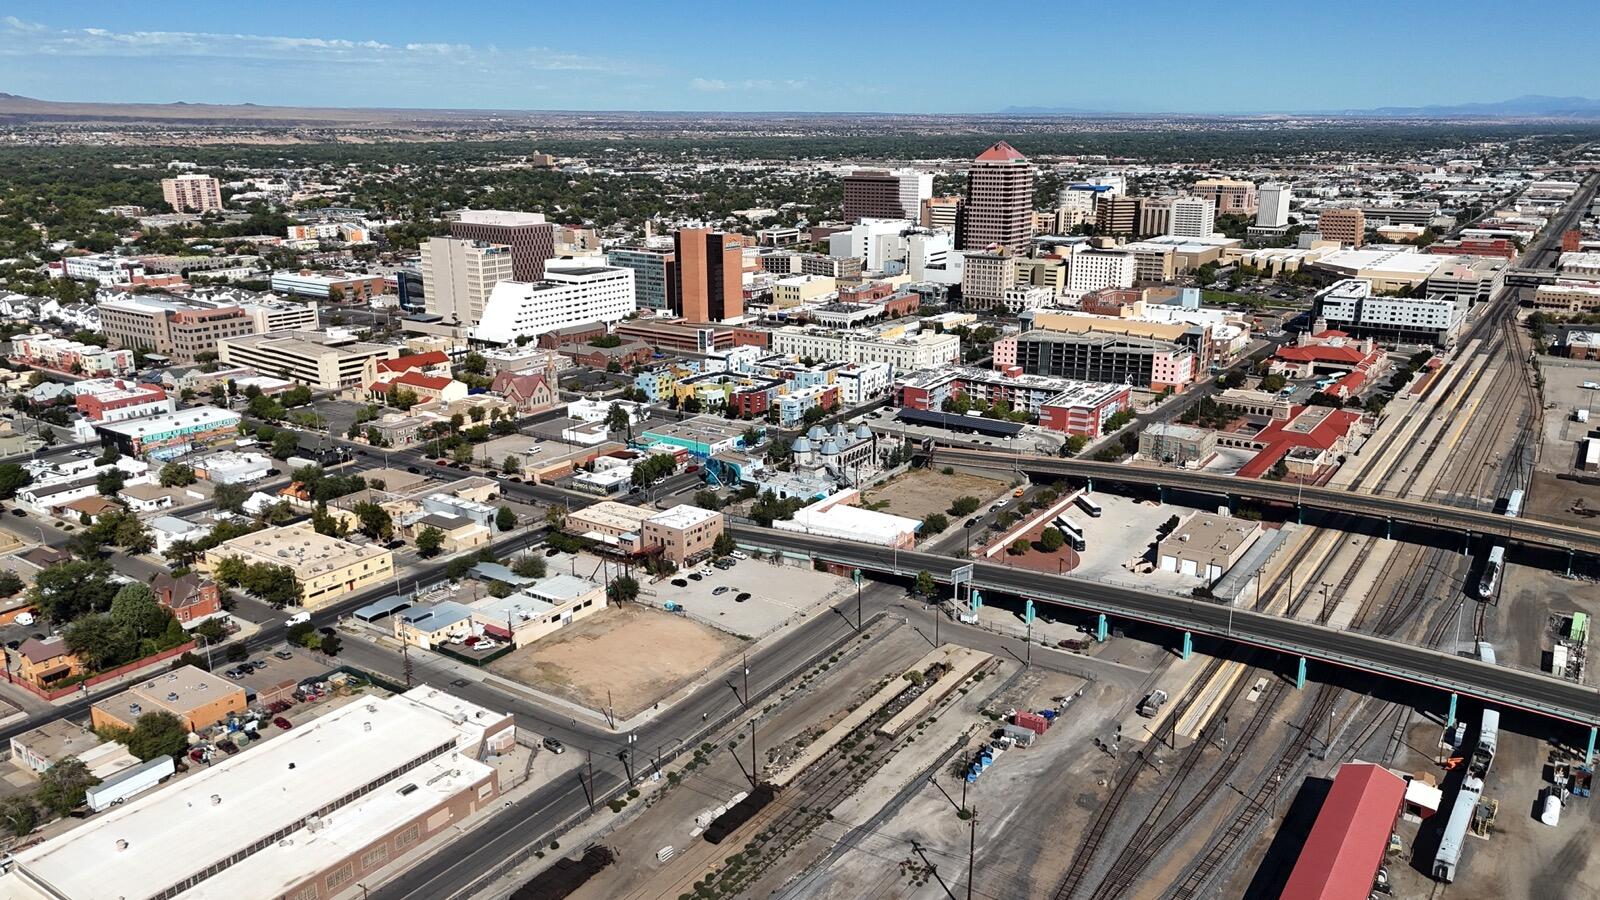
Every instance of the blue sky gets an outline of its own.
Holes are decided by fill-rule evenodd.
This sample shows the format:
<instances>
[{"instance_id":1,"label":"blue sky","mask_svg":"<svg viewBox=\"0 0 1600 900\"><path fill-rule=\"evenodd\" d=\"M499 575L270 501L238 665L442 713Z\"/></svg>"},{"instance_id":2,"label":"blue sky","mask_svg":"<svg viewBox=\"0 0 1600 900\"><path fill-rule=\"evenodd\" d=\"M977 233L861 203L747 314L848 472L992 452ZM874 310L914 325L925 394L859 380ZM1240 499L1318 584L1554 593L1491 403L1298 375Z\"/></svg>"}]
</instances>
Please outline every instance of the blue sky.
<instances>
[{"instance_id":1,"label":"blue sky","mask_svg":"<svg viewBox=\"0 0 1600 900\"><path fill-rule=\"evenodd\" d=\"M290 0L250 4L214 0L114 2L8 0L0 9L0 91L53 100L517 109L988 112L1011 106L1054 106L1130 112L1203 112L1312 110L1499 100L1527 93L1600 96L1600 54L1594 51L1600 8L1593 0L1537 2L1535 16L1504 0L1400 3L1190 2L991 4L967 2L707 2L611 0L601 3Z\"/></svg>"}]
</instances>

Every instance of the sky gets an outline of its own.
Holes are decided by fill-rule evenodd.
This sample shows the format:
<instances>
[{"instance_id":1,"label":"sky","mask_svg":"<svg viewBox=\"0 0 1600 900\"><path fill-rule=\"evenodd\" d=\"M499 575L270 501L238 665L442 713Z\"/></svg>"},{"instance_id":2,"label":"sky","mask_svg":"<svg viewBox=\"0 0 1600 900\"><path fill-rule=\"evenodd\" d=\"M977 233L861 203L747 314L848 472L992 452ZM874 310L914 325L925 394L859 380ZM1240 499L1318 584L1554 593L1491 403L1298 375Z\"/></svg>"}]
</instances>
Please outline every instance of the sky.
<instances>
[{"instance_id":1,"label":"sky","mask_svg":"<svg viewBox=\"0 0 1600 900\"><path fill-rule=\"evenodd\" d=\"M1593 48L1600 12L1596 0L1540 0L1536 16L1502 0L1304 3L1295 0L1188 2L993 4L931 0L916 2L609 0L603 3L278 0L269 3L63 0L9 0L0 7L0 92L65 101L251 103L267 105L492 109L981 113L1017 106L1061 107L1113 112L1228 112L1309 111L1492 101L1528 94L1600 96L1600 53Z\"/></svg>"}]
</instances>

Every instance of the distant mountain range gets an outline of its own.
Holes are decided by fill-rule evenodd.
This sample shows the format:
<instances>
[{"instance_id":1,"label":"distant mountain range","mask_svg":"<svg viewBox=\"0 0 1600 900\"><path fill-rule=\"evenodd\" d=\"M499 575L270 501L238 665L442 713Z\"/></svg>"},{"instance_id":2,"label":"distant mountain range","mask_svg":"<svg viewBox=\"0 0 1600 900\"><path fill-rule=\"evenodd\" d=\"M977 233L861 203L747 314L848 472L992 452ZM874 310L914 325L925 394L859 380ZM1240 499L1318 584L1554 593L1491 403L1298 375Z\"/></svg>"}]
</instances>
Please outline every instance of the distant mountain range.
<instances>
[{"instance_id":1,"label":"distant mountain range","mask_svg":"<svg viewBox=\"0 0 1600 900\"><path fill-rule=\"evenodd\" d=\"M1560 118L1593 119L1600 118L1600 100L1583 97L1557 97L1542 95L1525 95L1502 101L1404 107L1303 111L1284 113L1290 115L1329 115L1380 118ZM999 111L999 115L1084 117L1128 115L1107 110L1094 110L1074 107L1010 106Z\"/></svg>"}]
</instances>

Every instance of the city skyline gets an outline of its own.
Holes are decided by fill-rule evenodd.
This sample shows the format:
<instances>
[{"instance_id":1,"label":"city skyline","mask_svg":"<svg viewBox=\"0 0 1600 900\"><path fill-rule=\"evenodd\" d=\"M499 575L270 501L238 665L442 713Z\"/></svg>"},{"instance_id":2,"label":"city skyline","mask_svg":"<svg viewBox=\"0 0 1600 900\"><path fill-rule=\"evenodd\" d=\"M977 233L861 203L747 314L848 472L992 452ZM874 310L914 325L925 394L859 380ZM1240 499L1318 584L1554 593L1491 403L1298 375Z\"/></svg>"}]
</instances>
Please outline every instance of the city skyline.
<instances>
[{"instance_id":1,"label":"city skyline","mask_svg":"<svg viewBox=\"0 0 1600 900\"><path fill-rule=\"evenodd\" d=\"M1593 8L1572 3L1548 4L1538 21L1507 21L1500 8L1481 3L1354 10L1338 17L1258 2L1234 4L1229 18L1191 5L1157 2L1136 18L1058 24L1071 53L1017 53L1010 20L988 22L958 4L935 0L911 16L892 12L863 20L856 9L832 2L811 5L805 13L819 29L850 15L859 35L937 54L939 43L960 40L959 63L909 68L901 54L860 55L856 41L775 41L797 14L752 8L736 16L669 19L645 4L614 4L605 20L565 17L510 6L467 18L453 9L400 1L378 17L359 7L328 7L292 2L261 10L204 6L16 3L0 21L0 56L11 61L0 91L46 100L116 103L196 103L342 107L608 111L997 113L1010 109L1145 114L1309 113L1493 103L1528 94L1592 94L1600 79L1600 61L1582 47L1587 28L1550 29L1542 23L1593 18ZM1405 64L1416 53L1418 35L1441 32L1441 14L1456 23L1477 9L1496 22L1494 29L1449 29L1452 54L1488 54L1516 42L1538 42L1543 64L1537 71L1502 70L1492 85L1462 78L1460 69Z\"/></svg>"}]
</instances>

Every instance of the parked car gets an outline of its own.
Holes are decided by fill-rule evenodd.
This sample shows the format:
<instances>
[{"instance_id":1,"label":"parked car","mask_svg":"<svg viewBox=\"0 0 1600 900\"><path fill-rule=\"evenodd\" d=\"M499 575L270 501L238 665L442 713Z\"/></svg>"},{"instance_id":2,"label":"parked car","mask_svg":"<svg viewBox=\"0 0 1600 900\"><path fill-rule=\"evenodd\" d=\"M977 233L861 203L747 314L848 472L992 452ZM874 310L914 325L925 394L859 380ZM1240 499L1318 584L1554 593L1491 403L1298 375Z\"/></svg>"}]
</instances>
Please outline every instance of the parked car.
<instances>
[{"instance_id":1,"label":"parked car","mask_svg":"<svg viewBox=\"0 0 1600 900\"><path fill-rule=\"evenodd\" d=\"M674 578L671 582L672 585L676 587L684 588L688 586L688 581L682 578Z\"/></svg>"},{"instance_id":2,"label":"parked car","mask_svg":"<svg viewBox=\"0 0 1600 900\"><path fill-rule=\"evenodd\" d=\"M719 596L727 592L731 589L725 585L723 586L719 586L713 590L713 596Z\"/></svg>"},{"instance_id":3,"label":"parked car","mask_svg":"<svg viewBox=\"0 0 1600 900\"><path fill-rule=\"evenodd\" d=\"M26 513L23 509L14 508L10 511L13 516L20 517L25 517Z\"/></svg>"},{"instance_id":4,"label":"parked car","mask_svg":"<svg viewBox=\"0 0 1600 900\"><path fill-rule=\"evenodd\" d=\"M552 737L545 737L542 741L542 746L550 752L557 754L564 753L565 749L564 744L558 740Z\"/></svg>"},{"instance_id":5,"label":"parked car","mask_svg":"<svg viewBox=\"0 0 1600 900\"><path fill-rule=\"evenodd\" d=\"M248 663L248 665L252 670L257 671L265 669L268 664L265 660L255 660Z\"/></svg>"},{"instance_id":6,"label":"parked car","mask_svg":"<svg viewBox=\"0 0 1600 900\"><path fill-rule=\"evenodd\" d=\"M748 592L740 592L735 598L735 603L742 603L748 600L752 595Z\"/></svg>"},{"instance_id":7,"label":"parked car","mask_svg":"<svg viewBox=\"0 0 1600 900\"><path fill-rule=\"evenodd\" d=\"M293 653L286 649L281 649L274 652L273 655L277 658L283 660L289 660L293 658Z\"/></svg>"},{"instance_id":8,"label":"parked car","mask_svg":"<svg viewBox=\"0 0 1600 900\"><path fill-rule=\"evenodd\" d=\"M277 716L272 721L275 726L283 730L288 730L292 728L292 722L281 716Z\"/></svg>"},{"instance_id":9,"label":"parked car","mask_svg":"<svg viewBox=\"0 0 1600 900\"><path fill-rule=\"evenodd\" d=\"M224 739L216 743L216 747L227 753L232 754L237 753L239 749L237 745L232 740Z\"/></svg>"},{"instance_id":10,"label":"parked car","mask_svg":"<svg viewBox=\"0 0 1600 900\"><path fill-rule=\"evenodd\" d=\"M689 580L698 581L702 580L703 576L700 572L696 572L694 573L690 573L687 577Z\"/></svg>"},{"instance_id":11,"label":"parked car","mask_svg":"<svg viewBox=\"0 0 1600 900\"><path fill-rule=\"evenodd\" d=\"M406 471L410 474L417 474L420 472L416 466L409 466Z\"/></svg>"}]
</instances>

